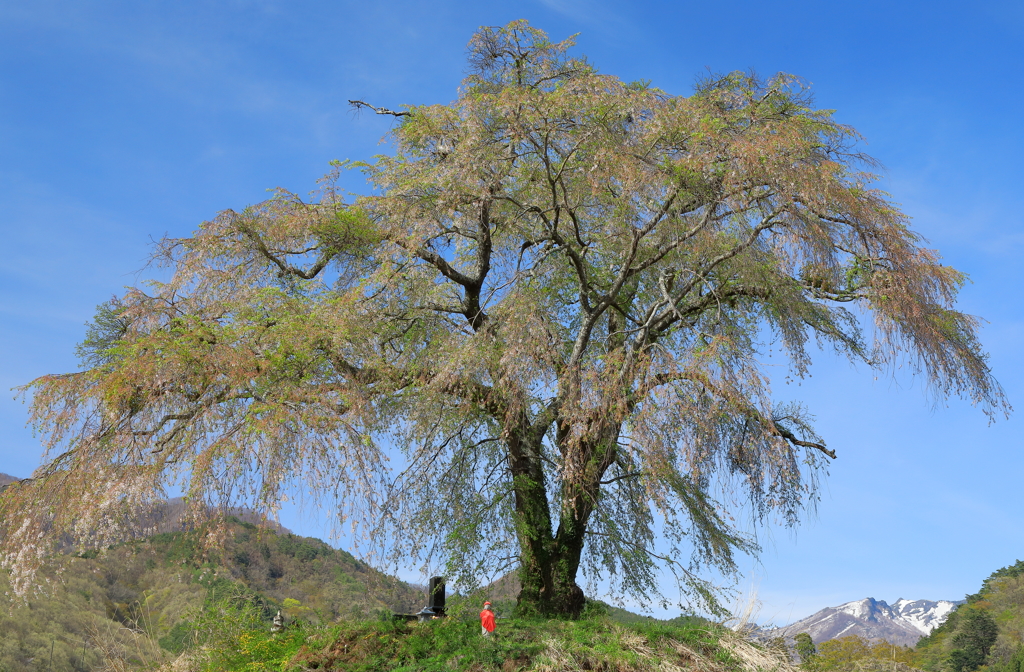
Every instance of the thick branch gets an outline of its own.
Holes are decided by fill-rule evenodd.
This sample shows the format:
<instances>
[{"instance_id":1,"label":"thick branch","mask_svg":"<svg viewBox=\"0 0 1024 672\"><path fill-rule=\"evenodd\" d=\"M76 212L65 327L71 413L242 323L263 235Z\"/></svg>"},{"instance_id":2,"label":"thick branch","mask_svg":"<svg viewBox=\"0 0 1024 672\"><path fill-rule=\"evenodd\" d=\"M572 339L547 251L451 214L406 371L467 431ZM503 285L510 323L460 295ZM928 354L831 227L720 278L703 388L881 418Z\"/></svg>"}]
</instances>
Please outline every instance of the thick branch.
<instances>
[{"instance_id":1,"label":"thick branch","mask_svg":"<svg viewBox=\"0 0 1024 672\"><path fill-rule=\"evenodd\" d=\"M360 100L350 100L348 101L355 109L368 108L372 110L377 114L382 115L390 115L395 117L412 116L411 111L396 111L382 107L377 107Z\"/></svg>"},{"instance_id":2,"label":"thick branch","mask_svg":"<svg viewBox=\"0 0 1024 672\"><path fill-rule=\"evenodd\" d=\"M255 244L258 250L263 257L277 266L282 274L297 276L307 280L315 278L329 263L334 255L321 253L320 259L308 270L302 270L283 261L272 253L258 234L246 225L239 225L239 229L249 240Z\"/></svg>"}]
</instances>

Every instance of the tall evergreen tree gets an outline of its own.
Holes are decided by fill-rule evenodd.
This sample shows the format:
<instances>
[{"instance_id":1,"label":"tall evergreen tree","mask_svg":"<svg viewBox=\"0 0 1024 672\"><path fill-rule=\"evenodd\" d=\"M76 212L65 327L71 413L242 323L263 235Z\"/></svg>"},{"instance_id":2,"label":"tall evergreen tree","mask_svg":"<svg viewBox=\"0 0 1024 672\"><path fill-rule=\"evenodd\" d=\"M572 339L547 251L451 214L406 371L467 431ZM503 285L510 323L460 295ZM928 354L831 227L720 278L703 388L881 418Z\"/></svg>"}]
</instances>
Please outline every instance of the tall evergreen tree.
<instances>
[{"instance_id":1,"label":"tall evergreen tree","mask_svg":"<svg viewBox=\"0 0 1024 672\"><path fill-rule=\"evenodd\" d=\"M959 615L956 632L953 636L951 641L954 648L950 653L947 660L947 666L951 672L971 672L984 664L991 648L998 636L998 629L995 620L986 610L969 608Z\"/></svg>"}]
</instances>

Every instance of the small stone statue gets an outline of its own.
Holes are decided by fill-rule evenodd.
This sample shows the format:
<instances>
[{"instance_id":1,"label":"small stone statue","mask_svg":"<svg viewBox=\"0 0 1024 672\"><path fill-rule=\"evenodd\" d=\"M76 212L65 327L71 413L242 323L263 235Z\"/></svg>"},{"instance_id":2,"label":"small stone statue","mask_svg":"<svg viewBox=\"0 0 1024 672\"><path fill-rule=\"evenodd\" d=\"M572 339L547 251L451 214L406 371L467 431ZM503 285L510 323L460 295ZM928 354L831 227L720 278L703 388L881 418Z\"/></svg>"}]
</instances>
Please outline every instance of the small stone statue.
<instances>
[{"instance_id":1,"label":"small stone statue","mask_svg":"<svg viewBox=\"0 0 1024 672\"><path fill-rule=\"evenodd\" d=\"M492 609L491 603L485 600L483 608L480 614L481 622L481 632L483 637L490 637L494 634L495 628L495 615Z\"/></svg>"},{"instance_id":2,"label":"small stone statue","mask_svg":"<svg viewBox=\"0 0 1024 672\"><path fill-rule=\"evenodd\" d=\"M284 619L281 611L279 610L273 619L271 629L271 633L277 633L283 630L284 626Z\"/></svg>"}]
</instances>

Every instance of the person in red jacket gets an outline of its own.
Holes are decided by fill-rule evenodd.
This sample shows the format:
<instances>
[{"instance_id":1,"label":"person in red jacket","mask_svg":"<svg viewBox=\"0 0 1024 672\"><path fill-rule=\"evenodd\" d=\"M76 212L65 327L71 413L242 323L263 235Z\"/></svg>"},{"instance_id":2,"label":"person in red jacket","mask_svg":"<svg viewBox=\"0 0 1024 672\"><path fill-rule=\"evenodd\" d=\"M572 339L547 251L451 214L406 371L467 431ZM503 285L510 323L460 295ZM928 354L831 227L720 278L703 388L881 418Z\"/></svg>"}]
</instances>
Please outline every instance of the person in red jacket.
<instances>
[{"instance_id":1,"label":"person in red jacket","mask_svg":"<svg viewBox=\"0 0 1024 672\"><path fill-rule=\"evenodd\" d=\"M495 629L495 615L491 608L491 603L486 601L480 614L482 630L482 635L485 637L490 637L493 633Z\"/></svg>"}]
</instances>

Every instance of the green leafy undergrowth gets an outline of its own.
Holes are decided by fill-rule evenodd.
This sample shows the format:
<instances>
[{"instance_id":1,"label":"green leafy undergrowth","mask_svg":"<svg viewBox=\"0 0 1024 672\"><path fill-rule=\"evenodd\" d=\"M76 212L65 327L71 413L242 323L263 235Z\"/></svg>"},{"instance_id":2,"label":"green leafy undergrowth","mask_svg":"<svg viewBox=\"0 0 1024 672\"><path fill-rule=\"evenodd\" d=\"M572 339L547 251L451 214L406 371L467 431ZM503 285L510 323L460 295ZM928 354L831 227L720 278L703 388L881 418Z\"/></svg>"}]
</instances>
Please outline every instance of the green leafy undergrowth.
<instances>
[{"instance_id":1,"label":"green leafy undergrowth","mask_svg":"<svg viewBox=\"0 0 1024 672\"><path fill-rule=\"evenodd\" d=\"M479 623L472 614L419 623L388 620L340 622L323 628L306 623L272 635L263 623L252 622L252 627L235 628L230 636L210 641L205 648L203 670L289 671L294 670L344 670L352 672L446 672L525 671L552 672L556 670L663 671L731 672L749 668L738 653L735 634L704 622L675 625L662 622L621 624L605 616L576 621L499 619L495 637L482 638Z\"/></svg>"}]
</instances>

